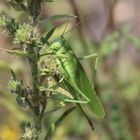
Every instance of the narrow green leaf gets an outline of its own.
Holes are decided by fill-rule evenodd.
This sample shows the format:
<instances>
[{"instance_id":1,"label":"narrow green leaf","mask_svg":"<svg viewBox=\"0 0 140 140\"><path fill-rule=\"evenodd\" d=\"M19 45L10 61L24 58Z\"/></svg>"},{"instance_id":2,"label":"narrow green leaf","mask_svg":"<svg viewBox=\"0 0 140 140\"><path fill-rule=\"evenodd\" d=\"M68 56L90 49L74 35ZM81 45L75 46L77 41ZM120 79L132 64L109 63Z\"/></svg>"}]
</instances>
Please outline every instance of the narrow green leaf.
<instances>
[{"instance_id":1,"label":"narrow green leaf","mask_svg":"<svg viewBox=\"0 0 140 140\"><path fill-rule=\"evenodd\" d=\"M59 128L59 126L66 117L77 107L73 107L69 109L62 114L55 123L52 123L48 131L48 132L45 137L44 140L50 140L50 138L56 129L58 126Z\"/></svg>"},{"instance_id":2,"label":"narrow green leaf","mask_svg":"<svg viewBox=\"0 0 140 140\"><path fill-rule=\"evenodd\" d=\"M57 20L63 19L67 18L65 19L70 18L79 18L77 16L73 15L65 15L61 14L63 15L55 15L48 18L44 20L40 21L41 22L47 22L51 20Z\"/></svg>"},{"instance_id":3,"label":"narrow green leaf","mask_svg":"<svg viewBox=\"0 0 140 140\"><path fill-rule=\"evenodd\" d=\"M47 43L48 45L48 41L49 39L53 34L56 28L55 26L54 28L53 28L47 33L46 33L45 37L42 37L41 42L42 40L43 44Z\"/></svg>"},{"instance_id":4,"label":"narrow green leaf","mask_svg":"<svg viewBox=\"0 0 140 140\"><path fill-rule=\"evenodd\" d=\"M12 49L14 50L8 50L1 48L0 47L0 51L8 53L13 55L17 55L26 57L30 55L26 52L21 50Z\"/></svg>"},{"instance_id":5,"label":"narrow green leaf","mask_svg":"<svg viewBox=\"0 0 140 140\"><path fill-rule=\"evenodd\" d=\"M16 81L16 76L13 70L10 68L10 70L12 77L13 80Z\"/></svg>"}]
</instances>

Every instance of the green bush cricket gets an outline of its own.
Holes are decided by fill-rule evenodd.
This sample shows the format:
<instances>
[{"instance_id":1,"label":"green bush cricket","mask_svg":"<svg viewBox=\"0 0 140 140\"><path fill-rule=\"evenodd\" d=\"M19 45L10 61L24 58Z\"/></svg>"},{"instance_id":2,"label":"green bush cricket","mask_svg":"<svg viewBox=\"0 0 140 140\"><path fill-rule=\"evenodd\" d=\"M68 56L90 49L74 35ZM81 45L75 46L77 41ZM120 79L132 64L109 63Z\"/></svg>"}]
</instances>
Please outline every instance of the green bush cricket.
<instances>
[{"instance_id":1,"label":"green bush cricket","mask_svg":"<svg viewBox=\"0 0 140 140\"><path fill-rule=\"evenodd\" d=\"M74 53L70 46L63 36L61 36L55 40L49 45L49 49L56 55L56 60L61 74L64 78L63 83L73 97L73 98L77 100L81 100L81 96L82 97L87 101L87 105L90 109L94 117L101 119L105 116L105 113L102 105L96 93L88 79L86 74L83 68L78 59ZM79 108L86 106L84 103L84 105L80 104L81 107Z\"/></svg>"}]
</instances>

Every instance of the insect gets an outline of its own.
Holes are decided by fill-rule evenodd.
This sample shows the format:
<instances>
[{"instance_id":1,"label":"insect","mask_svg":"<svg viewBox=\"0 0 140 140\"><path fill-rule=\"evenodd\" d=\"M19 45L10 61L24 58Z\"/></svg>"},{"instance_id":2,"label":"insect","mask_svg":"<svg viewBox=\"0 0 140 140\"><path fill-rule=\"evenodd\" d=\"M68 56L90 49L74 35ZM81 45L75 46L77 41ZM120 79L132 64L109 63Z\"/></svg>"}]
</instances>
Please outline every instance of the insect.
<instances>
[{"instance_id":1,"label":"insect","mask_svg":"<svg viewBox=\"0 0 140 140\"><path fill-rule=\"evenodd\" d=\"M86 100L87 103L86 104L78 103L77 104L82 110L84 112L88 111L87 110L87 109L92 113L94 117L101 119L104 118L105 114L103 107L99 99L87 76L83 68L78 59L71 48L69 44L65 39L63 36L61 36L54 40L49 46L49 50L51 50L53 55L57 56L56 57L56 61L60 72L63 77L62 83L72 96L75 100L81 100L81 97Z\"/></svg>"}]
</instances>

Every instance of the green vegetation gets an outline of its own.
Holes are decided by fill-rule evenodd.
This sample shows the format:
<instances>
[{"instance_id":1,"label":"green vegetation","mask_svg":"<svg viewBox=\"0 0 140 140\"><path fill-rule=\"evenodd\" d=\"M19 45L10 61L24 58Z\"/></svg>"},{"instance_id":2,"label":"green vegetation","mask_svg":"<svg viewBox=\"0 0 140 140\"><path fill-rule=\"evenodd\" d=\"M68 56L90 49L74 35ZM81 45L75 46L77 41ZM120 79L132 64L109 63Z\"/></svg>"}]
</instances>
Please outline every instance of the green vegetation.
<instances>
[{"instance_id":1,"label":"green vegetation","mask_svg":"<svg viewBox=\"0 0 140 140\"><path fill-rule=\"evenodd\" d=\"M95 22L92 18L92 14L88 14L87 8L86 16L82 18L82 11L76 4L74 0L68 0L68 4L64 3L67 1L37 0L2 0L0 10L0 29L2 33L0 36L0 65L0 106L0 124L1 140L47 140L54 139L52 140L67 139L94 140L98 139L103 140L140 140L138 122L140 117L139 104L139 100L140 82L139 78L140 74L139 68L138 55L140 48L139 36L132 34L133 25L126 24L117 28L113 22L113 11L110 11L107 26L100 39L93 32L96 30L94 26ZM65 5L70 7L68 12L63 12L62 7L69 9ZM112 1L108 3L113 7L116 3ZM99 25L100 20L96 17ZM131 55L131 50L135 55ZM4 39L5 44L1 43ZM85 6L88 3L84 2ZM93 23L90 27L90 22Z\"/></svg>"},{"instance_id":2,"label":"green vegetation","mask_svg":"<svg viewBox=\"0 0 140 140\"><path fill-rule=\"evenodd\" d=\"M30 15L29 18L30 23L19 23L13 18L8 18L5 14L1 15L0 24L1 27L8 31L13 43L19 46L11 50L0 49L1 51L6 52L10 54L15 55L26 58L30 66L32 77L32 87L26 85L22 80L18 81L15 72L11 69L12 76L9 82L8 86L11 92L16 96L16 100L20 107L29 108L33 115L34 125L29 122L23 122L21 126L23 130L23 136L19 139L25 140L29 139L38 140L40 136L42 129L42 120L44 116L47 107L48 101L50 99L57 104L63 104L63 108L67 105L74 103L76 103L79 108L88 121L93 130L94 129L93 125L88 115L84 110L84 104L88 104L94 117L95 116L98 118L104 118L105 114L103 107L95 91L92 87L88 79L84 70L79 62L78 58L74 54L67 41L62 37L55 39L55 42L50 43L49 39L52 35L56 28L52 28L49 32L42 35L36 30L37 19L40 13L41 9L41 3L44 1L33 1L33 0L25 2L25 1L20 2L15 0L16 1L9 1L10 5L14 7L16 10L23 11L28 11ZM56 122L51 124L46 135L44 139L45 140L49 139L51 135L53 135L54 131L66 116L77 107L71 107L65 111ZM59 88L63 89L63 92L59 91ZM83 97L85 101L81 101ZM64 17L57 15L61 18ZM46 51L46 53L40 53ZM79 72L79 76L77 75ZM53 17L56 18L56 16Z\"/></svg>"}]
</instances>

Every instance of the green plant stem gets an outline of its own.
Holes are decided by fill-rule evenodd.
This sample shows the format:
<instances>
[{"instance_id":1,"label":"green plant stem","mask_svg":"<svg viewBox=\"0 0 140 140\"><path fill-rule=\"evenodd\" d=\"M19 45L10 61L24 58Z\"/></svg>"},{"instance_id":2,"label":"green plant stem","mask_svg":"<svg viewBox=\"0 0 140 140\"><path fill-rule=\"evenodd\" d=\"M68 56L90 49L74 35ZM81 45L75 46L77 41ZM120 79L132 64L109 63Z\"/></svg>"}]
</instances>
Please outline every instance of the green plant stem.
<instances>
[{"instance_id":1,"label":"green plant stem","mask_svg":"<svg viewBox=\"0 0 140 140\"><path fill-rule=\"evenodd\" d=\"M43 115L42 116L43 112L40 111L41 104L40 99L40 92L38 88L38 85L40 85L40 82L38 76L38 58L34 50L33 46L30 46L29 52L32 54L30 58L28 59L31 70L32 76L33 92L35 98L35 102L36 104L34 105L33 112L35 116L34 115L34 119L35 127L36 129L39 134L41 133L41 123Z\"/></svg>"},{"instance_id":2,"label":"green plant stem","mask_svg":"<svg viewBox=\"0 0 140 140\"><path fill-rule=\"evenodd\" d=\"M37 61L38 61L35 54L32 54L34 55L30 58L29 59L30 68L31 68L32 77L33 91L36 96L40 95L39 94L39 90L38 87L39 83L38 76L38 68ZM33 51L33 49L30 50Z\"/></svg>"},{"instance_id":3,"label":"green plant stem","mask_svg":"<svg viewBox=\"0 0 140 140\"><path fill-rule=\"evenodd\" d=\"M43 93L41 93L40 92L38 86L41 85L38 75L38 55L36 51L34 49L34 45L30 45L29 47L30 47L29 51L32 55L33 53L32 57L29 58L29 62L31 70L32 76L33 92L33 93L35 97L36 104L33 110L34 110L34 115L35 113L34 120L35 126L38 133L40 134L41 132L41 123L43 116L46 106L46 102L43 98L43 103L42 100L40 97L41 94L42 94L43 97ZM32 18L33 25L35 26L36 24L36 20L39 14L40 14L41 8L41 4L42 0L31 0L29 7L30 14ZM41 109L42 107L42 111Z\"/></svg>"}]
</instances>

